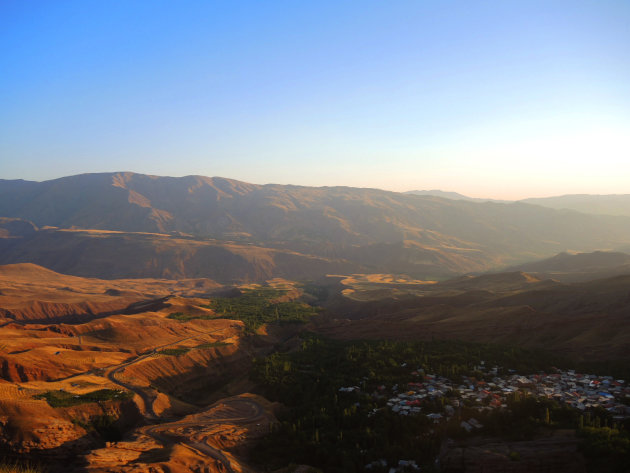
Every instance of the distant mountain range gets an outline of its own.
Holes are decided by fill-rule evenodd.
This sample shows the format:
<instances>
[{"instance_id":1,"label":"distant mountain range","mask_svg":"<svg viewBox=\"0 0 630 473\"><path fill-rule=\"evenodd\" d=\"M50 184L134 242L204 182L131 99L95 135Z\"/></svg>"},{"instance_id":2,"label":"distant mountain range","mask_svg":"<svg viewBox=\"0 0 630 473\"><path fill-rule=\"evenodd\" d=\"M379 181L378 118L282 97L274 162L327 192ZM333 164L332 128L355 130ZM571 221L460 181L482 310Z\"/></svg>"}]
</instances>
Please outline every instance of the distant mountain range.
<instances>
[{"instance_id":1,"label":"distant mountain range","mask_svg":"<svg viewBox=\"0 0 630 473\"><path fill-rule=\"evenodd\" d=\"M338 271L404 273L415 277L441 279L466 272L491 270L546 257L565 251L613 250L630 247L630 217L591 215L521 203L479 202L348 187L308 187L285 185L257 185L228 179L191 176L176 178L127 173L103 173L78 175L42 182L0 179L0 264L27 262L37 263L63 273L100 277L208 277L220 280L257 280L275 276L307 278Z\"/></svg>"},{"instance_id":2,"label":"distant mountain range","mask_svg":"<svg viewBox=\"0 0 630 473\"><path fill-rule=\"evenodd\" d=\"M591 195L585 194L577 194L540 198L530 198L520 200L517 202L533 204L556 209L573 210L578 212L602 215L625 216L630 216L630 194ZM491 199L473 198L454 192L450 192L438 190L415 190L406 192L407 194L418 195L433 196L456 200L463 200L475 202L493 202L508 203L517 201L497 200Z\"/></svg>"},{"instance_id":3,"label":"distant mountain range","mask_svg":"<svg viewBox=\"0 0 630 473\"><path fill-rule=\"evenodd\" d=\"M556 209L568 209L586 213L606 215L630 216L630 194L623 194L619 195L567 195L555 197L541 198L533 198L522 200L522 202L543 206Z\"/></svg>"},{"instance_id":4,"label":"distant mountain range","mask_svg":"<svg viewBox=\"0 0 630 473\"><path fill-rule=\"evenodd\" d=\"M406 192L406 194L416 195L431 196L440 197L453 200L462 200L474 202L486 202L507 203L511 203L514 201L482 198L474 198L463 195L456 192L452 192L439 190L414 190Z\"/></svg>"}]
</instances>

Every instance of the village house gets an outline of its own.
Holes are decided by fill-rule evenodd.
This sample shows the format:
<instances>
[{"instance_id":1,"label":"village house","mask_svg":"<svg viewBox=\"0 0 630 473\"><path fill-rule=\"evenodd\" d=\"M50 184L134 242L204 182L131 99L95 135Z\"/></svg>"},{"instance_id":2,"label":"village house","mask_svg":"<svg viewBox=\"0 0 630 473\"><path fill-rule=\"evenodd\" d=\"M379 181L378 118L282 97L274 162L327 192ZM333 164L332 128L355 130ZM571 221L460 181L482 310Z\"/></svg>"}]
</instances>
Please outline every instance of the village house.
<instances>
[{"instance_id":1,"label":"village house","mask_svg":"<svg viewBox=\"0 0 630 473\"><path fill-rule=\"evenodd\" d=\"M399 385L392 386L391 392L396 395L389 398L386 404L394 412L404 416L420 415L426 402L431 402L434 407L439 400L443 408L439 412L427 412L425 415L436 423L453 417L464 402L480 412L495 409L506 408L507 395L519 392L525 395L549 398L584 412L599 407L606 409L619 421L630 417L630 408L627 404L630 399L630 388L626 387L625 381L611 377L577 373L573 370L527 375L520 375L513 370L508 370L508 376L496 376L499 367L494 367L489 375L493 376L490 381L479 380L464 376L461 383L455 385L449 379L432 374L424 374L420 369L412 371L412 376L423 376L422 381L408 383L404 392L398 393ZM461 428L469 432L483 427L476 419L469 419L461 422ZM385 387L380 385L378 393L384 393ZM483 369L483 364L477 368ZM450 393L448 399L445 393Z\"/></svg>"}]
</instances>

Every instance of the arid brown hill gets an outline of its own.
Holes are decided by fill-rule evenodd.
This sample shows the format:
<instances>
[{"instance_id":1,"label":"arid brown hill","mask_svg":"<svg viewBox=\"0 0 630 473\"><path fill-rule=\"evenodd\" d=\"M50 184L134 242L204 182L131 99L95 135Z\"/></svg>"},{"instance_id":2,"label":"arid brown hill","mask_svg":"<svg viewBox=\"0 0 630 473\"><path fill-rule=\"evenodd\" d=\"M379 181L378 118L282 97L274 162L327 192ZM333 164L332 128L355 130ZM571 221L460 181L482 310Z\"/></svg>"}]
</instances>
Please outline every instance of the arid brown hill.
<instances>
[{"instance_id":1,"label":"arid brown hill","mask_svg":"<svg viewBox=\"0 0 630 473\"><path fill-rule=\"evenodd\" d=\"M262 281L276 277L283 277L296 280L305 280L331 273L352 273L363 269L358 265L344 260L301 254L295 251L269 248L248 244L193 239L169 234L140 233L93 230L77 230L46 228L24 237L0 238L0 264L34 263L58 272L79 276L109 279L130 278L165 278L170 279L193 278L210 278L224 283Z\"/></svg>"},{"instance_id":2,"label":"arid brown hill","mask_svg":"<svg viewBox=\"0 0 630 473\"><path fill-rule=\"evenodd\" d=\"M104 173L72 176L44 182L0 181L0 216L24 219L39 227L52 226L66 229L73 228L168 234L195 239L233 240L262 247L294 251L307 255L342 260L364 267L367 272L394 272L437 278L470 271L481 271L544 257L566 250L587 251L618 248L630 244L630 218L584 215L576 212L560 211L519 203L510 204L469 202L367 189L340 187L310 187L250 184L227 179L192 176L178 178L150 176L130 173ZM33 240L26 245L14 244L10 257L0 263L31 261L46 265L45 261L32 259L30 251L39 251ZM54 248L60 260L77 251L73 240ZM56 266L57 270L78 274L75 270ZM102 251L102 247L91 240L93 251ZM110 238L103 234L100 244ZM177 272L169 265L170 274Z\"/></svg>"},{"instance_id":3,"label":"arid brown hill","mask_svg":"<svg viewBox=\"0 0 630 473\"><path fill-rule=\"evenodd\" d=\"M176 281L164 279L133 279L111 280L91 279L61 274L31 263L0 266L0 325L12 321L20 323L77 323L118 313L132 314L138 312L138 307L144 311L155 310L163 306L165 297L184 295L188 297L206 296L220 289L221 285L209 279L180 279Z\"/></svg>"}]
</instances>

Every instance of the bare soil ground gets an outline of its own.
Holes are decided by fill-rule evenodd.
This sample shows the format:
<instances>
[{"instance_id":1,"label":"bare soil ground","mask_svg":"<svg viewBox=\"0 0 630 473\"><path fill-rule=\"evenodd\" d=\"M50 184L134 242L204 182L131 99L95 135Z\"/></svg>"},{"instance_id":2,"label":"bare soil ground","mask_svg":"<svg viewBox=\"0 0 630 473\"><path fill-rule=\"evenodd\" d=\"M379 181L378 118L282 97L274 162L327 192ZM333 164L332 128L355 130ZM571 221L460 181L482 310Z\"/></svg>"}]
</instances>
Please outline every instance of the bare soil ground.
<instances>
[{"instance_id":1,"label":"bare soil ground","mask_svg":"<svg viewBox=\"0 0 630 473\"><path fill-rule=\"evenodd\" d=\"M269 430L269 423L273 421L272 407L262 398L246 395L222 399L206 409L191 401L190 392L200 392L195 401L216 398L212 390L221 387L217 382L228 384L232 393L241 393L250 386L244 379L252 354L262 348L249 346L242 322L214 317L213 311L207 308L208 295L223 288L211 280L101 280L61 275L32 264L0 266L0 448L15 455L29 455L50 459L52 471L69 471L66 460L88 450L73 467L76 471L115 472L182 471L252 471L239 460L251 441ZM101 439L89 424L103 416L110 417L127 429L135 423L152 424L133 432L129 440L98 449ZM116 390L130 393L133 398L124 400L113 399L52 407L41 395L54 392L72 399L100 390ZM269 285L288 289L288 301L299 292L289 280L275 279ZM182 321L168 317L174 313L196 314L205 318Z\"/></svg>"},{"instance_id":2,"label":"bare soil ground","mask_svg":"<svg viewBox=\"0 0 630 473\"><path fill-rule=\"evenodd\" d=\"M114 471L144 472L149 471L164 472L168 471L175 472L201 471L208 472L250 472L255 471L238 458L247 449L248 445L269 431L271 424L276 421L273 414L274 406L261 397L249 394L244 394L222 400L199 412L185 417L177 421L142 427L131 433L128 440L122 442L110 443L105 447L91 452L84 458L87 465L85 471L92 473L102 473Z\"/></svg>"}]
</instances>

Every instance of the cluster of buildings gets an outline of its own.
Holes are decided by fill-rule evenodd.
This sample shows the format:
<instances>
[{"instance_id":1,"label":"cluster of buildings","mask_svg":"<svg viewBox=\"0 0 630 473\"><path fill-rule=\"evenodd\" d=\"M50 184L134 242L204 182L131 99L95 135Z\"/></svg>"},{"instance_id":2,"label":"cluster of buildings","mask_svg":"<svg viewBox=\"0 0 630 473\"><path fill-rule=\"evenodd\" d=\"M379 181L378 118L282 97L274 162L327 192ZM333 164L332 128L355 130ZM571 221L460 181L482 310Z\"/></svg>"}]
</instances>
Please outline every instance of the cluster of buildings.
<instances>
[{"instance_id":1,"label":"cluster of buildings","mask_svg":"<svg viewBox=\"0 0 630 473\"><path fill-rule=\"evenodd\" d=\"M388 473L399 473L406 472L421 471L421 469L414 460L399 460L397 466L388 469ZM389 465L385 459L381 459L365 465L365 470L380 469L384 469Z\"/></svg>"},{"instance_id":2,"label":"cluster of buildings","mask_svg":"<svg viewBox=\"0 0 630 473\"><path fill-rule=\"evenodd\" d=\"M436 423L455 414L459 407L465 405L480 411L506 407L507 395L518 392L536 396L550 398L582 411L600 408L606 409L616 421L630 418L630 387L623 380L610 377L576 373L575 371L558 371L552 374L539 374L522 376L512 372L505 376L497 376L498 367L487 371L481 366L490 381L479 380L464 376L461 383L453 383L447 378L415 371L411 373L423 378L422 382L411 382L406 386L402 387L395 385L392 389L393 396L387 400L387 405L392 411L401 415L411 415L420 413L428 401L438 402L443 407L442 412L434 412L426 415ZM468 431L483 427L473 419L461 426Z\"/></svg>"},{"instance_id":3,"label":"cluster of buildings","mask_svg":"<svg viewBox=\"0 0 630 473\"><path fill-rule=\"evenodd\" d=\"M535 395L547 397L568 405L582 411L602 407L612 414L614 418L623 419L630 417L630 408L627 404L630 400L630 387L621 379L615 379L610 376L600 376L578 373L570 370L549 374L541 374L525 377L519 376L516 380L517 385L520 389L528 391Z\"/></svg>"},{"instance_id":4,"label":"cluster of buildings","mask_svg":"<svg viewBox=\"0 0 630 473\"><path fill-rule=\"evenodd\" d=\"M477 367L488 381L463 376L460 383L454 383L447 378L425 373L421 370L410 373L423 381L411 382L404 386L395 385L389 390L384 386L378 386L372 397L383 399L390 395L386 402L389 409L400 415L407 416L423 413L436 424L453 417L463 405L481 411L507 407L507 397L514 393L550 398L581 411L602 408L610 412L615 420L630 419L630 388L624 380L610 377L576 373L572 370L564 371L559 370L551 374L537 374L526 376L519 375L512 370L506 375L498 376L499 367L487 370L483 363ZM397 466L390 467L387 471L391 473L421 470L413 460L400 460ZM473 417L460 421L460 427L467 432L473 432L483 428L483 424ZM387 462L383 459L365 465L366 470L374 469L381 471L387 468ZM361 392L360 386L340 387L339 392ZM375 408L369 415L377 413Z\"/></svg>"}]
</instances>

